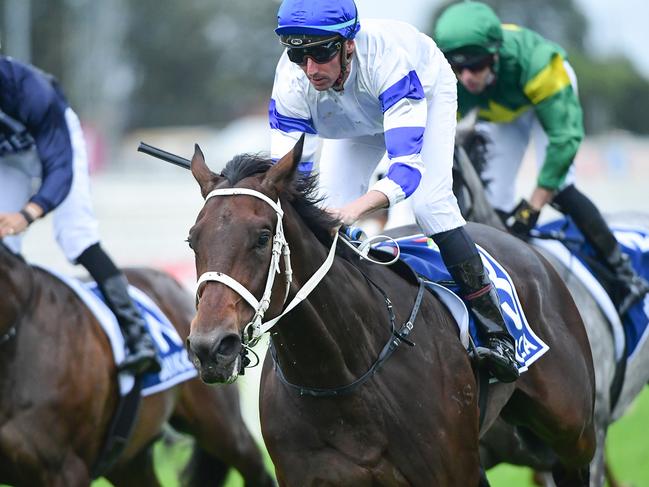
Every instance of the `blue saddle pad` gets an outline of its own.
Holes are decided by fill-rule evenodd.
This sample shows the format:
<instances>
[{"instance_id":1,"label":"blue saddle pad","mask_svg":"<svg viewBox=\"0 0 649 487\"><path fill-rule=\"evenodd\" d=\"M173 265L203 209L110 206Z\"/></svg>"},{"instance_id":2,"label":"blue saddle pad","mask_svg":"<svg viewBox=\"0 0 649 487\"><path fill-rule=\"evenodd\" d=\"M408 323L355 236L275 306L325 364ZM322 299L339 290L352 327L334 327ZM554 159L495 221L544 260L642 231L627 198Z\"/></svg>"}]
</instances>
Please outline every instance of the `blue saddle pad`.
<instances>
[{"instance_id":1,"label":"blue saddle pad","mask_svg":"<svg viewBox=\"0 0 649 487\"><path fill-rule=\"evenodd\" d=\"M595 251L585 240L581 233L569 218L562 218L537 227L540 236L561 236L560 242L597 278L597 274L593 270L590 262L597 259ZM625 226L610 226L624 253L628 255L633 266L637 273L646 279L649 279L649 233L643 229ZM634 353L649 335L649 295L631 307L621 319L623 326L626 345L626 353L627 359L631 359Z\"/></svg>"},{"instance_id":2,"label":"blue saddle pad","mask_svg":"<svg viewBox=\"0 0 649 487\"><path fill-rule=\"evenodd\" d=\"M517 295L514 284L505 269L490 255L483 249L478 246L481 257L491 280L497 290L506 324L516 343L516 358L519 364L519 369L522 373L535 361L548 351L549 347L536 335L529 325ZM458 290L441 258L439 250L432 240L422 235L417 235L397 240L401 254L401 259L411 266L416 272L429 280L437 282L446 286L457 294ZM483 342L478 335L473 315L470 313L469 329L474 342L479 345ZM393 242L383 242L376 245L376 249L389 252L394 254L396 250Z\"/></svg>"},{"instance_id":3,"label":"blue saddle pad","mask_svg":"<svg viewBox=\"0 0 649 487\"><path fill-rule=\"evenodd\" d=\"M154 342L161 366L161 372L144 374L141 379L142 395L145 396L165 390L177 384L197 376L197 372L187 355L183 342L173 325L154 302L145 293L130 285L129 293L139 311L145 320L149 332ZM89 282L82 284L104 303L104 298L96 283Z\"/></svg>"}]
</instances>

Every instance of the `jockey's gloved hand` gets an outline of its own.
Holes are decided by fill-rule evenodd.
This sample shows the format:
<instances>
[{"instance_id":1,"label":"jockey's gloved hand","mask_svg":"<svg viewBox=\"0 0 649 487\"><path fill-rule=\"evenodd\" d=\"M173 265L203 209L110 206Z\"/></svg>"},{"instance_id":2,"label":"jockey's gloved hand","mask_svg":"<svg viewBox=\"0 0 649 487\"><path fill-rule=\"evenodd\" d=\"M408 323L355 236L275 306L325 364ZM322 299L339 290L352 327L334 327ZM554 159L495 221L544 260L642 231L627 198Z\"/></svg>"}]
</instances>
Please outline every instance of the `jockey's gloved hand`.
<instances>
[{"instance_id":1,"label":"jockey's gloved hand","mask_svg":"<svg viewBox=\"0 0 649 487\"><path fill-rule=\"evenodd\" d=\"M532 207L527 200L522 199L513 211L507 225L510 232L521 239L526 240L530 238L530 232L535 226L538 220L540 213L540 211Z\"/></svg>"}]
</instances>

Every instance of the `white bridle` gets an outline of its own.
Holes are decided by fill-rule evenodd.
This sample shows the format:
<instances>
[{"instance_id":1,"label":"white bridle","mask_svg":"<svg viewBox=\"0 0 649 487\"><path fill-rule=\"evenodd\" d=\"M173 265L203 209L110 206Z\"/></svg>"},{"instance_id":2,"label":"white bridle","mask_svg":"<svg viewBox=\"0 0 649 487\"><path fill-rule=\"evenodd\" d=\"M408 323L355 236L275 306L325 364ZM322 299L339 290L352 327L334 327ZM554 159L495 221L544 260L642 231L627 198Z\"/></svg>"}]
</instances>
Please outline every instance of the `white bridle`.
<instances>
[{"instance_id":1,"label":"white bridle","mask_svg":"<svg viewBox=\"0 0 649 487\"><path fill-rule=\"evenodd\" d=\"M201 286L208 281L219 282L229 287L239 294L255 311L251 321L244 327L243 336L243 343L252 346L286 314L303 301L324 277L333 263L338 234L336 233L327 257L321 266L297 293L293 299L280 315L262 324L263 318L270 304L272 289L276 274L280 273L280 258L284 255L286 286L283 305L287 300L292 279L292 272L290 258L290 249L285 237L282 223L284 214L279 201L275 202L265 195L255 190L244 188L226 188L211 191L205 198L206 203L211 197L218 196L249 195L258 198L270 205L275 211L277 215L277 224L273 242L272 254L264 293L259 301L246 288L233 278L221 272L208 271L202 274L197 281L196 301L199 302Z\"/></svg>"}]
</instances>

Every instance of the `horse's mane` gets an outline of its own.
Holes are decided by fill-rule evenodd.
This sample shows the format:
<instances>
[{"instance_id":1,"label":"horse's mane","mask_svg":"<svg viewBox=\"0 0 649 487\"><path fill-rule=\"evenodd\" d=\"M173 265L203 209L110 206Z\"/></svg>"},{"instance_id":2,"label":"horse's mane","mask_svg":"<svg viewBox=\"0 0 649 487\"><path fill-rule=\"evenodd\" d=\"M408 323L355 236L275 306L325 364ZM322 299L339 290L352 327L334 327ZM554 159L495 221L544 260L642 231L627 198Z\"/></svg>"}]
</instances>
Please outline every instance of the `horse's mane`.
<instances>
[{"instance_id":1,"label":"horse's mane","mask_svg":"<svg viewBox=\"0 0 649 487\"><path fill-rule=\"evenodd\" d=\"M320 207L323 198L317 195L317 189L318 181L317 174L308 174L298 171L289 187L285 188L282 194L292 205L307 225L320 241L326 245L330 244L333 230L339 223ZM273 161L260 155L250 154L242 154L236 156L228 162L221 174L232 185L248 177L264 173L273 165Z\"/></svg>"}]
</instances>

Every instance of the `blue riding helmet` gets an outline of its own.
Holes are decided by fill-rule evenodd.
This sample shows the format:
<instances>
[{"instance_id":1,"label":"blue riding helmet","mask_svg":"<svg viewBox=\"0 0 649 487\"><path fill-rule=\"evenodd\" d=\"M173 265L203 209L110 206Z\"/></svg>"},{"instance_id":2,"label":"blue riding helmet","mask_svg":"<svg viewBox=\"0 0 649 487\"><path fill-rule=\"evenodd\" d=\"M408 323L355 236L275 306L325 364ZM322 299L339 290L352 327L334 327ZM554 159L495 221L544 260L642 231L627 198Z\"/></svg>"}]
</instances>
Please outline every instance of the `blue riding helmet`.
<instances>
[{"instance_id":1,"label":"blue riding helmet","mask_svg":"<svg viewBox=\"0 0 649 487\"><path fill-rule=\"evenodd\" d=\"M296 34L310 36L330 36L338 35L346 39L353 39L360 28L357 9L353 0L283 0L278 12L278 27L274 30L278 36L287 36Z\"/></svg>"}]
</instances>

